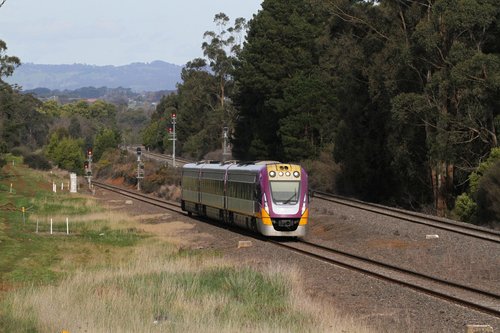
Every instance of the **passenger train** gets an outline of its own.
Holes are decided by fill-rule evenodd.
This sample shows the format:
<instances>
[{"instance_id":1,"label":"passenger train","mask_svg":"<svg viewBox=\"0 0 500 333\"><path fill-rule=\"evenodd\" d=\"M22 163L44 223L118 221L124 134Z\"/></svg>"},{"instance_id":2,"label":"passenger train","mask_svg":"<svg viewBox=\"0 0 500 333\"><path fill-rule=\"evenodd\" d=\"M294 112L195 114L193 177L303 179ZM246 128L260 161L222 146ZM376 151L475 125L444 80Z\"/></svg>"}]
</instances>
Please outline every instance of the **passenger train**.
<instances>
[{"instance_id":1,"label":"passenger train","mask_svg":"<svg viewBox=\"0 0 500 333\"><path fill-rule=\"evenodd\" d=\"M203 161L184 165L182 169L182 189L181 208L190 215L195 214L256 231L265 236L296 237L305 237L308 221L308 175L300 165L268 161L246 163L230 162L223 163Z\"/></svg>"}]
</instances>

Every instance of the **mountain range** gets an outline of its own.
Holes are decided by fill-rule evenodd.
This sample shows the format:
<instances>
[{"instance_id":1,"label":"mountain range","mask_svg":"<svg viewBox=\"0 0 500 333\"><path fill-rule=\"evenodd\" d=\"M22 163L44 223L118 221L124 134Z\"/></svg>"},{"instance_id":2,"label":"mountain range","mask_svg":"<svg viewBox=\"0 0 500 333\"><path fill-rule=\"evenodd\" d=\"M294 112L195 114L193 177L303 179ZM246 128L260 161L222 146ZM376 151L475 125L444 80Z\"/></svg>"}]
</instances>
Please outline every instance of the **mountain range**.
<instances>
[{"instance_id":1,"label":"mountain range","mask_svg":"<svg viewBox=\"0 0 500 333\"><path fill-rule=\"evenodd\" d=\"M6 81L11 84L16 84L22 87L23 90L27 90L44 87L43 88L63 90L67 89L72 90L84 87L101 87L116 88L118 87L129 88L136 92L147 91L172 90L176 90L176 84L181 81L181 71L183 67L181 66L157 60L150 63L133 63L128 65L118 66L109 65L107 66L100 66L83 64L61 65L51 65L27 63L21 65L14 72L13 76L9 77Z\"/></svg>"}]
</instances>

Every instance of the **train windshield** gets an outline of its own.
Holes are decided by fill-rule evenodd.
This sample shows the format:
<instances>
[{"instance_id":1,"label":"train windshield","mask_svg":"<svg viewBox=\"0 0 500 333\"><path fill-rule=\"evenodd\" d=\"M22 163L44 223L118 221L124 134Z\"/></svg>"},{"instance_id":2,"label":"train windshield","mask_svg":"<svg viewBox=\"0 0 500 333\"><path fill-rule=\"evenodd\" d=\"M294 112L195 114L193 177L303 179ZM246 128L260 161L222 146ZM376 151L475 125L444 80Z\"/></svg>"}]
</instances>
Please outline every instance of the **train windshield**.
<instances>
[{"instance_id":1,"label":"train windshield","mask_svg":"<svg viewBox=\"0 0 500 333\"><path fill-rule=\"evenodd\" d=\"M298 202L300 195L299 196L300 190L300 181L271 181L270 184L271 190L271 194L274 202L278 204L295 204Z\"/></svg>"}]
</instances>

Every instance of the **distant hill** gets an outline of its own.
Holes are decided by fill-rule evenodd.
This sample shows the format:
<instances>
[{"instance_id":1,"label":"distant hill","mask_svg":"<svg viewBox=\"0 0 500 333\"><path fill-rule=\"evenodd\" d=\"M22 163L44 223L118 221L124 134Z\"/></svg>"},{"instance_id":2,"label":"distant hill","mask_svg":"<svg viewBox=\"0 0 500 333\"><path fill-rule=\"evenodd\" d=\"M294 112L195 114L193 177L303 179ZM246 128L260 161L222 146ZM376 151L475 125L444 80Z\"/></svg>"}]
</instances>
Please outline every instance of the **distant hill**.
<instances>
[{"instance_id":1,"label":"distant hill","mask_svg":"<svg viewBox=\"0 0 500 333\"><path fill-rule=\"evenodd\" d=\"M176 65L161 61L154 61L150 63L134 63L122 66L100 66L80 64L66 65L47 65L28 63L23 64L15 70L13 76L8 78L6 81L11 84L18 84L25 90L35 89L41 87L52 89L65 90L73 90L85 87L104 87L115 88L120 87L129 88L136 92L145 91L176 90L176 83L181 81L180 77L182 66Z\"/></svg>"}]
</instances>

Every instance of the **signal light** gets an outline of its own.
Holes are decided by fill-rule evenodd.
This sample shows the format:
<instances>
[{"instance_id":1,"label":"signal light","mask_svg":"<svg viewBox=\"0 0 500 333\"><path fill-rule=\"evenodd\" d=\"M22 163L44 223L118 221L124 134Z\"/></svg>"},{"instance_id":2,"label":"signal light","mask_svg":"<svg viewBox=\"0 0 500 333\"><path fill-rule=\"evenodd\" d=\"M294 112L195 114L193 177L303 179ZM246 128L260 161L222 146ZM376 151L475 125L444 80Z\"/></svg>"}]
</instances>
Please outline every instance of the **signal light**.
<instances>
[{"instance_id":1,"label":"signal light","mask_svg":"<svg viewBox=\"0 0 500 333\"><path fill-rule=\"evenodd\" d=\"M92 147L88 147L87 150L87 154L88 156L92 156Z\"/></svg>"},{"instance_id":2,"label":"signal light","mask_svg":"<svg viewBox=\"0 0 500 333\"><path fill-rule=\"evenodd\" d=\"M88 161L84 161L84 168L87 169L88 169L89 165L89 162Z\"/></svg>"},{"instance_id":3,"label":"signal light","mask_svg":"<svg viewBox=\"0 0 500 333\"><path fill-rule=\"evenodd\" d=\"M142 154L142 152L141 147L137 147L136 150L138 156Z\"/></svg>"}]
</instances>

